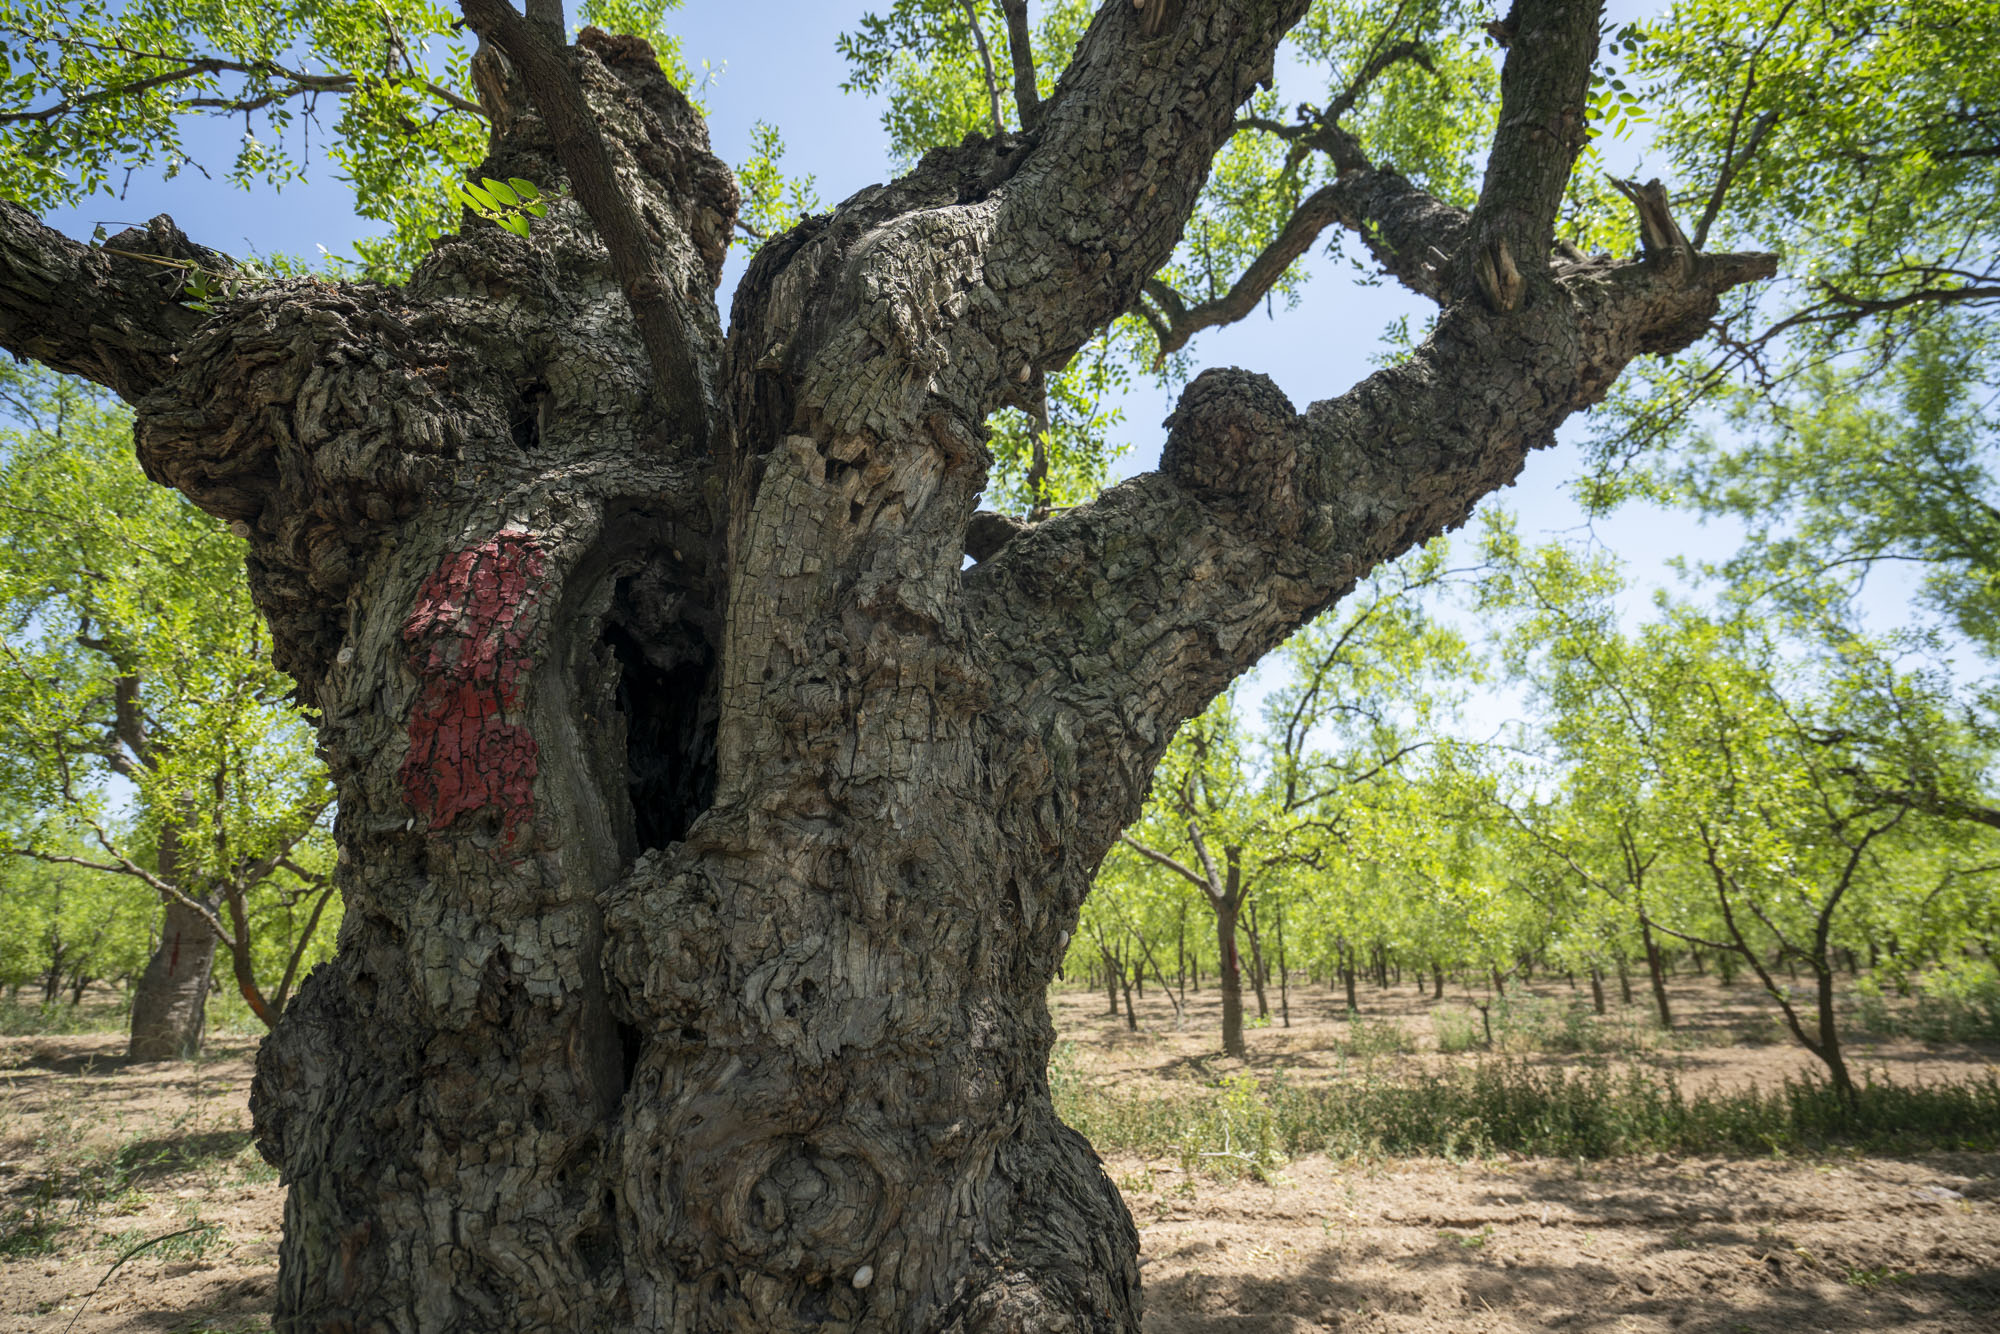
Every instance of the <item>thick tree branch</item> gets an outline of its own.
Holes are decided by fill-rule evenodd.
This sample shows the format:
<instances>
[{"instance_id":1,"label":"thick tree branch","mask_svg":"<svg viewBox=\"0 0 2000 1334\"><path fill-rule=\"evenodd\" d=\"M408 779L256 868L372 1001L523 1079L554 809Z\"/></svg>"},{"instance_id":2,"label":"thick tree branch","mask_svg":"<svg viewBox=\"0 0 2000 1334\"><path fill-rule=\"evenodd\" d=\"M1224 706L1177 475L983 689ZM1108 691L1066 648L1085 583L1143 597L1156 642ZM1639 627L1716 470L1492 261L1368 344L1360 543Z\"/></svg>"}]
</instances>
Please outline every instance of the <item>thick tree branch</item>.
<instances>
[{"instance_id":1,"label":"thick tree branch","mask_svg":"<svg viewBox=\"0 0 2000 1334\"><path fill-rule=\"evenodd\" d=\"M0 348L103 385L133 402L164 380L183 342L207 316L178 303L190 272L196 267L213 274L233 267L227 258L191 242L162 214L142 229L127 229L98 249L74 242L15 205L0 200Z\"/></svg>"},{"instance_id":2,"label":"thick tree branch","mask_svg":"<svg viewBox=\"0 0 2000 1334\"><path fill-rule=\"evenodd\" d=\"M1021 360L1043 367L1059 365L1095 331L1133 306L1144 284L1171 255L1221 144L1234 132L1236 108L1268 74L1278 42L1306 10L1305 0L1246 6L1224 0L1160 1L1140 10L1121 2L1103 6L1047 105L1036 145L1001 193L988 244L1003 268L1007 326Z\"/></svg>"},{"instance_id":3,"label":"thick tree branch","mask_svg":"<svg viewBox=\"0 0 2000 1334\"><path fill-rule=\"evenodd\" d=\"M1531 449L1548 444L1561 420L1598 400L1630 359L1680 349L1703 331L1723 291L1776 272L1770 255L1705 256L1691 282L1654 263L1587 262L1566 267L1551 298L1499 317L1478 300L1449 306L1431 339L1408 361L1373 375L1347 394L1298 413L1269 380L1241 371L1209 371L1190 384L1171 419L1160 471L1122 484L1092 503L1039 525L963 576L975 614L1001 650L996 690L1016 696L1025 714L1056 706L1120 736L1084 743L1091 802L1105 807L1098 837L1115 838L1121 802L1141 797L1148 771L1119 756L1158 756L1181 721L1194 715L1233 677L1346 592L1370 569L1466 518L1479 497L1512 481Z\"/></svg>"},{"instance_id":4,"label":"thick tree branch","mask_svg":"<svg viewBox=\"0 0 2000 1334\"><path fill-rule=\"evenodd\" d=\"M1481 192L1469 229L1467 261L1455 277L1457 295L1470 296L1474 286L1496 312L1506 313L1520 307L1530 288L1546 281L1556 217L1577 156L1587 141L1585 107L1591 68L1597 49L1602 3L1573 0L1518 0L1506 23L1510 41L1502 74L1500 116Z\"/></svg>"}]
</instances>

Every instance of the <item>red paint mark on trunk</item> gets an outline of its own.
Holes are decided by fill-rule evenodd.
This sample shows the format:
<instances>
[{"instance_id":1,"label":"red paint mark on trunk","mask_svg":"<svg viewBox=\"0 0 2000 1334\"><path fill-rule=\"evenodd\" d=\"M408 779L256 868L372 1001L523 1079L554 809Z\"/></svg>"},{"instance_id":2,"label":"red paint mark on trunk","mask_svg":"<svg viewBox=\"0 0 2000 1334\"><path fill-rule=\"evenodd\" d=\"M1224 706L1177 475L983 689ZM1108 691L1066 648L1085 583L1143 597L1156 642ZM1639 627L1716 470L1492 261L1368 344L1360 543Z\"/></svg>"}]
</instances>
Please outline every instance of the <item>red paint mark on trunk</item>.
<instances>
[{"instance_id":1,"label":"red paint mark on trunk","mask_svg":"<svg viewBox=\"0 0 2000 1334\"><path fill-rule=\"evenodd\" d=\"M503 720L519 704L522 678L532 669L535 608L545 562L535 538L519 531L507 531L447 558L426 581L401 631L424 689L408 725L410 749L399 771L407 802L436 831L450 826L460 815L491 807L501 814L503 841L511 843L519 826L532 819L538 747L527 727Z\"/></svg>"}]
</instances>

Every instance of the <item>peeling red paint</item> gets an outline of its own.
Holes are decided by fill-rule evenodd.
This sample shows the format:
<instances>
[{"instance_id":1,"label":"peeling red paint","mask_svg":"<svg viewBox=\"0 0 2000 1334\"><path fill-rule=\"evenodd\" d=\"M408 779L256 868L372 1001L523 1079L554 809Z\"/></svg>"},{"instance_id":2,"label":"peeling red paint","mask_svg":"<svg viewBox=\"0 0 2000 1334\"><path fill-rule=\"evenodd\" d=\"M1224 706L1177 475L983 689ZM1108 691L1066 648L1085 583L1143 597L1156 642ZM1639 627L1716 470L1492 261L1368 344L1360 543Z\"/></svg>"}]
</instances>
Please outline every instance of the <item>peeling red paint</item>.
<instances>
[{"instance_id":1,"label":"peeling red paint","mask_svg":"<svg viewBox=\"0 0 2000 1334\"><path fill-rule=\"evenodd\" d=\"M447 558L425 582L401 632L411 651L411 665L425 684L408 726L409 752L399 771L407 802L436 831L450 826L460 815L491 807L501 812L503 841L511 843L519 826L533 819L538 747L528 728L503 718L519 704L522 678L532 669L536 603L545 563L536 538L512 529Z\"/></svg>"}]
</instances>

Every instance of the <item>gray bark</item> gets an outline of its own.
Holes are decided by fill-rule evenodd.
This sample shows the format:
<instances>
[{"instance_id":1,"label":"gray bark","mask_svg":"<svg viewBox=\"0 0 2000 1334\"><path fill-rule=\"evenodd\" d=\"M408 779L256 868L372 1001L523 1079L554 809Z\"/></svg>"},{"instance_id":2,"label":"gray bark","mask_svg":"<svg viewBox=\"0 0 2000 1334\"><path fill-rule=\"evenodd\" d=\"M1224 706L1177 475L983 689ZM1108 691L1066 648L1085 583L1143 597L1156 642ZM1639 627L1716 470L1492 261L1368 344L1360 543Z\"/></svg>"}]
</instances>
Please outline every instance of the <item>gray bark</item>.
<instances>
[{"instance_id":1,"label":"gray bark","mask_svg":"<svg viewBox=\"0 0 2000 1334\"><path fill-rule=\"evenodd\" d=\"M177 1060L195 1056L202 1046L206 1004L217 942L206 918L194 908L170 898L164 905L160 940L134 988L127 1056L142 1061Z\"/></svg>"},{"instance_id":2,"label":"gray bark","mask_svg":"<svg viewBox=\"0 0 2000 1334\"><path fill-rule=\"evenodd\" d=\"M1705 256L1693 265L1548 261L1555 206L1580 143L1597 6L1522 0L1486 192L1465 215L1372 168L1335 221L1367 228L1389 267L1448 304L1416 356L1300 413L1261 375L1211 370L1181 395L1159 470L1025 531L983 524L980 563L960 569L986 473L984 420L1127 308L1172 250L1219 146L1306 0L1106 3L1029 138L972 139L765 246L736 295L726 340L713 298L736 195L698 120L639 43L592 33L548 60L548 27L466 7L531 91L484 173L572 183L526 242L470 217L402 289L286 282L199 321L159 298L133 306L134 277L0 205L0 345L107 383L135 402L148 473L248 531L251 588L319 726L338 794L344 922L337 957L310 976L261 1053L253 1102L260 1147L288 1183L277 1322L280 1329L1136 1331L1137 1233L1090 1149L1050 1108L1044 994L1101 856L1138 810L1173 729L1373 566L1455 523L1640 353L1673 351L1699 333L1724 289L1772 271L1769 256ZM63 318L31 327L24 301L69 301Z\"/></svg>"}]
</instances>

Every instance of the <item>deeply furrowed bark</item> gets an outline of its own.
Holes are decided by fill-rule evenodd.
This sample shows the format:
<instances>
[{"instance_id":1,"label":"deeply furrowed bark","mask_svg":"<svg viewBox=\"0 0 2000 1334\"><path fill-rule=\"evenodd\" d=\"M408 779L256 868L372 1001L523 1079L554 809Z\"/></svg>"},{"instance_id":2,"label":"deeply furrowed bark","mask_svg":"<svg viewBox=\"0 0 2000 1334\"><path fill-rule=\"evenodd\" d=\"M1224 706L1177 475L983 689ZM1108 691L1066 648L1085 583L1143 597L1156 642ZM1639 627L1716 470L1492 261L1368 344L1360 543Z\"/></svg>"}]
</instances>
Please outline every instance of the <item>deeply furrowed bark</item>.
<instances>
[{"instance_id":1,"label":"deeply furrowed bark","mask_svg":"<svg viewBox=\"0 0 2000 1334\"><path fill-rule=\"evenodd\" d=\"M277 1323L294 1330L1135 1331L1137 1234L1088 1146L1054 1117L1045 1078L1052 1032L1042 998L1099 859L1136 810L1173 728L1376 563L1456 521L1637 355L1685 343L1728 285L1769 270L1765 259L1720 257L1692 277L1634 264L1530 269L1515 308L1460 299L1415 359L1301 415L1261 376L1212 371L1182 395L1159 472L1034 528L972 522L985 477L984 419L1129 304L1171 250L1218 145L1305 0L1172 0L1143 10L1107 3L1031 138L970 141L768 244L738 290L726 343L712 301L735 194L696 117L638 44L586 31L571 59L652 245L646 282L622 285L576 199L559 197L529 242L471 220L400 290L294 282L239 300L189 333L180 316L107 353L100 333L36 335L33 353L138 398L140 454L152 475L250 532L250 585L319 728L338 793L344 919L338 957L311 976L263 1049L253 1102L261 1148L289 1183ZM0 300L88 264L0 210ZM554 183L562 173L538 116L520 113L485 172ZM1498 222L1440 230L1491 245L1537 228L1542 187L1495 194ZM1566 173L1572 135L1530 104L1522 170ZM1547 49L1568 74L1513 83L1579 106L1589 57L1569 30ZM1524 31L1593 11L1523 0ZM641 343L627 301L670 303ZM92 289L99 310L131 299L116 273Z\"/></svg>"}]
</instances>

